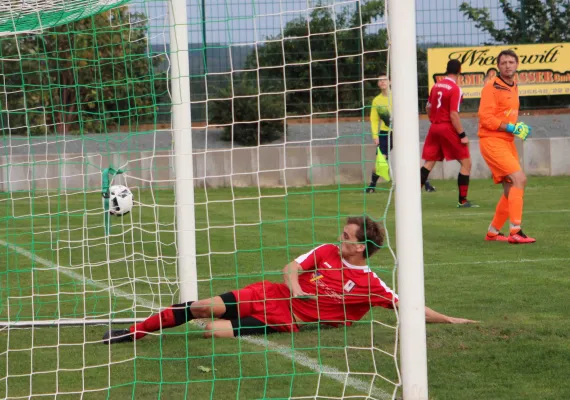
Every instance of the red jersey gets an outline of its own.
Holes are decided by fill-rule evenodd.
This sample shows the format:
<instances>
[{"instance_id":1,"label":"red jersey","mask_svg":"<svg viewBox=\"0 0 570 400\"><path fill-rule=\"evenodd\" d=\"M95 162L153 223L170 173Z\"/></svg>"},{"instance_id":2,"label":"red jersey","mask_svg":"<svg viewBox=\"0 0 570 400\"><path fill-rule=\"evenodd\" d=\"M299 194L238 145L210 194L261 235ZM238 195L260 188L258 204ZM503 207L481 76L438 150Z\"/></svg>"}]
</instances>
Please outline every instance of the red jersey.
<instances>
[{"instance_id":1,"label":"red jersey","mask_svg":"<svg viewBox=\"0 0 570 400\"><path fill-rule=\"evenodd\" d=\"M316 248L305 254L298 257L295 261L299 263L306 272L299 275L299 284L304 292L317 296L317 300L297 299L292 299L292 307L293 313L305 322L320 322L334 326L345 325L351 325L352 321L358 321L369 311L372 306L381 306L387 308L393 308L398 299L397 295L373 272L366 266L353 266L341 257L339 247L331 244L326 244Z\"/></svg>"},{"instance_id":2,"label":"red jersey","mask_svg":"<svg viewBox=\"0 0 570 400\"><path fill-rule=\"evenodd\" d=\"M451 112L459 112L462 99L462 92L459 86L451 78L447 77L446 78L435 84L431 90L428 102L431 106L429 118L432 123L451 123L450 116Z\"/></svg>"}]
</instances>

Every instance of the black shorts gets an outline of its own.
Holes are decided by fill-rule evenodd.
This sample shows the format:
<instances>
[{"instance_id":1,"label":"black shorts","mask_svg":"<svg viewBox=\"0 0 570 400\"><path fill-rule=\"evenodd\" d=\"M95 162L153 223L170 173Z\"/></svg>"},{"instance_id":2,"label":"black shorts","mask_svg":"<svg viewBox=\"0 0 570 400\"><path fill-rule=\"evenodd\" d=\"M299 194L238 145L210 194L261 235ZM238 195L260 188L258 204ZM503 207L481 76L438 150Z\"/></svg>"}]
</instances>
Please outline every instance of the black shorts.
<instances>
[{"instance_id":1,"label":"black shorts","mask_svg":"<svg viewBox=\"0 0 570 400\"><path fill-rule=\"evenodd\" d=\"M226 307L226 312L222 315L221 319L229 320L232 325L234 337L258 334L263 334L278 333L278 331L268 326L262 321L250 316L241 318L239 316L236 296L232 292L228 292L221 295L220 296Z\"/></svg>"},{"instance_id":2,"label":"black shorts","mask_svg":"<svg viewBox=\"0 0 570 400\"><path fill-rule=\"evenodd\" d=\"M391 131L380 131L379 136L379 142L378 147L381 152L384 156L389 156L390 151L391 151L393 146L392 133Z\"/></svg>"}]
</instances>

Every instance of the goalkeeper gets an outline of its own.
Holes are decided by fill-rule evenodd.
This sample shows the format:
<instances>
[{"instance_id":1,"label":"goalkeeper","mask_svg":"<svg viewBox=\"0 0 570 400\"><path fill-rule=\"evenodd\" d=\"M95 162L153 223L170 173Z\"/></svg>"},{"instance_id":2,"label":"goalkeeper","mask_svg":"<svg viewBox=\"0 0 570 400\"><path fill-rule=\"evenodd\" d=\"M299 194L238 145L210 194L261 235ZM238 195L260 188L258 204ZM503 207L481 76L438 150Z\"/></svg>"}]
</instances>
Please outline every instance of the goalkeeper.
<instances>
[{"instance_id":1,"label":"goalkeeper","mask_svg":"<svg viewBox=\"0 0 570 400\"><path fill-rule=\"evenodd\" d=\"M106 332L102 343L109 344L138 340L151 332L184 324L195 318L205 318L210 320L205 327L204 337L231 337L254 334L266 334L278 332L297 332L302 325L308 323L320 323L333 326L348 326L364 317L373 305L391 309L397 304L398 296L367 267L367 258L373 255L384 242L384 230L368 217L349 217L340 238L340 246L329 244L322 245L298 257L283 268L284 283L260 282L208 299L173 305L126 329L117 329ZM425 307L426 322L459 324L475 322L471 320L446 316Z\"/></svg>"},{"instance_id":2,"label":"goalkeeper","mask_svg":"<svg viewBox=\"0 0 570 400\"><path fill-rule=\"evenodd\" d=\"M511 50L503 50L497 57L499 76L489 80L482 91L479 112L479 132L481 153L492 173L495 183L501 183L503 187L503 194L496 207L496 212L487 232L486 241L507 241L514 244L534 243L536 240L523 233L522 228L523 199L527 178L521 168L517 151L514 141L516 135L524 141L531 132L531 128L522 122L517 122L519 109L519 100L518 87L514 79L519 62L517 54ZM499 232L508 218L510 222L510 231L508 237Z\"/></svg>"},{"instance_id":3,"label":"goalkeeper","mask_svg":"<svg viewBox=\"0 0 570 400\"><path fill-rule=\"evenodd\" d=\"M378 86L381 92L373 100L370 113L371 133L373 140L377 147L377 151L380 151L387 161L389 154L393 146L393 141L391 123L392 97L390 91L390 82L387 74L380 74L378 78ZM371 180L366 190L367 193L374 193L379 177L375 168L372 173ZM434 193L435 189L428 180L425 184L426 191ZM390 173L385 171L387 175Z\"/></svg>"}]
</instances>

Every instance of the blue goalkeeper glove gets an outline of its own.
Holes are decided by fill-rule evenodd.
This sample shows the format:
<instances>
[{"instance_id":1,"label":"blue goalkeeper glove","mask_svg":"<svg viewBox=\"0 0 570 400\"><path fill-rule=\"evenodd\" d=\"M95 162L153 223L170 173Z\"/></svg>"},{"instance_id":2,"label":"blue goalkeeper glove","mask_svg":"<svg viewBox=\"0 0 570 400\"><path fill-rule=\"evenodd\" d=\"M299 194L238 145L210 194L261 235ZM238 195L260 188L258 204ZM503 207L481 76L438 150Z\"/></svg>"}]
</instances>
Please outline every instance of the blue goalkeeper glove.
<instances>
[{"instance_id":1,"label":"blue goalkeeper glove","mask_svg":"<svg viewBox=\"0 0 570 400\"><path fill-rule=\"evenodd\" d=\"M518 137L523 140L526 140L527 137L531 135L532 129L532 128L527 125L523 122L519 122L515 124L513 124L509 123L506 128L506 131Z\"/></svg>"}]
</instances>

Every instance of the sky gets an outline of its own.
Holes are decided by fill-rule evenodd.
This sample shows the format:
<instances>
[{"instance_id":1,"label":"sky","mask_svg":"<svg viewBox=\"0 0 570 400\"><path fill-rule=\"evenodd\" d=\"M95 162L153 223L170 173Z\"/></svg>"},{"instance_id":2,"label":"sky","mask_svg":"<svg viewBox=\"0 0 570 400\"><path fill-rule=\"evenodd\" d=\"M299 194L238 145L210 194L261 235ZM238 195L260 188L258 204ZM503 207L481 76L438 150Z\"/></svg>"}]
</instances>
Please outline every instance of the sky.
<instances>
[{"instance_id":1,"label":"sky","mask_svg":"<svg viewBox=\"0 0 570 400\"><path fill-rule=\"evenodd\" d=\"M270 36L277 35L287 22L295 18L306 16L307 5L314 8L318 3L312 0L204 0L206 7L207 32L206 37L207 43L243 44L263 40ZM464 0L416 0L416 16L418 44L437 43L448 45L458 44L479 45L489 40L488 36L476 28L474 23L467 20L459 10L459 6ZM153 44L168 42L168 21L165 1L141 0L133 0L130 7L137 10L146 10L153 20L151 33ZM202 41L201 0L187 0L187 7L190 42L198 43ZM503 17L498 5L498 0L466 0L474 7L486 7L491 11L492 19L501 26ZM356 8L356 0L321 0L321 4L329 6L336 11L340 11L343 7ZM379 21L366 29L372 30L385 28L384 21Z\"/></svg>"}]
</instances>

